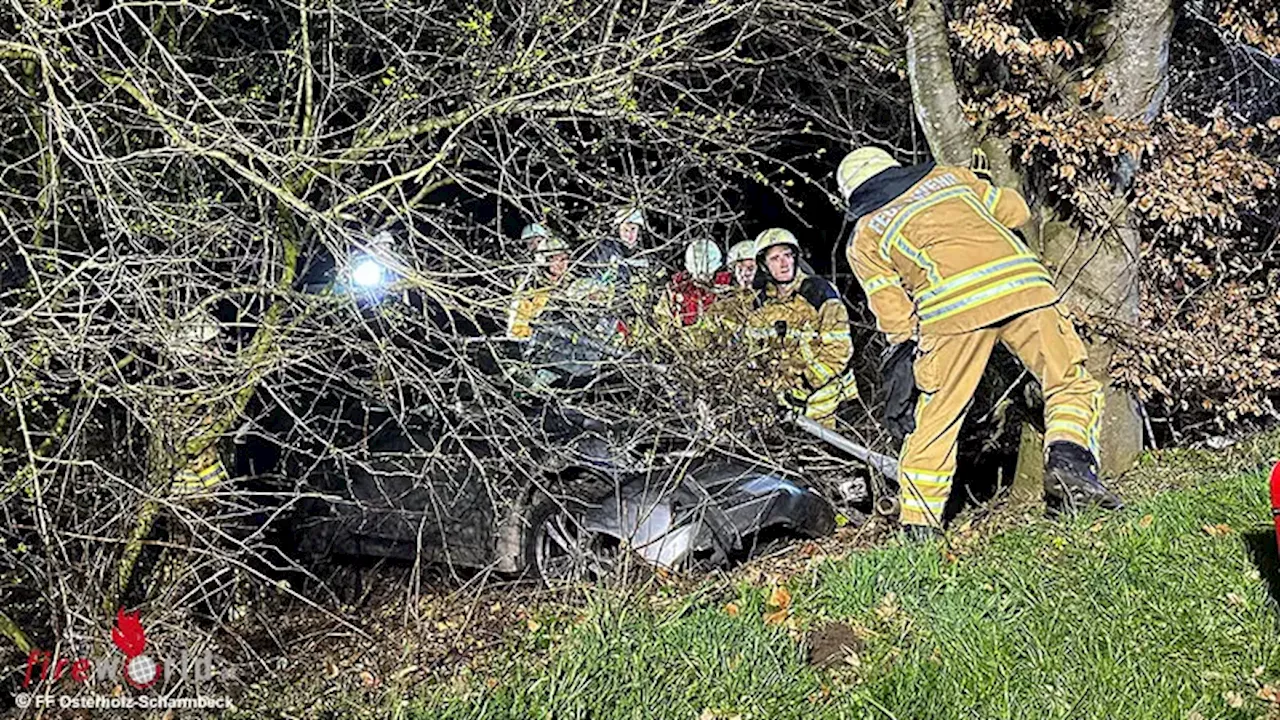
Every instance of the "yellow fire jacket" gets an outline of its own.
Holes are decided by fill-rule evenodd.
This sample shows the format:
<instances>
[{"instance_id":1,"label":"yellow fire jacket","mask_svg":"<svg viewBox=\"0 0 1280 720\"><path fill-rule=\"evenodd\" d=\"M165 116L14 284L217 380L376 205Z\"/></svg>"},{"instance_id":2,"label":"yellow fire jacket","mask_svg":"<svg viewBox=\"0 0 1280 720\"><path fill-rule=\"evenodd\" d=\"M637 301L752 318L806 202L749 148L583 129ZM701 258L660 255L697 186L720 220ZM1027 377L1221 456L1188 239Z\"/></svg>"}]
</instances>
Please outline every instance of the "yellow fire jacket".
<instances>
[{"instance_id":1,"label":"yellow fire jacket","mask_svg":"<svg viewBox=\"0 0 1280 720\"><path fill-rule=\"evenodd\" d=\"M1059 297L1043 264L1010 229L1023 224L1030 218L1028 206L1017 190L995 187L962 167L938 166L900 195L859 220L845 253L876 317L879 329L895 344L919 334L957 334L980 328L1029 310L1054 304Z\"/></svg>"},{"instance_id":2,"label":"yellow fire jacket","mask_svg":"<svg viewBox=\"0 0 1280 720\"><path fill-rule=\"evenodd\" d=\"M837 291L825 279L806 275L797 267L794 280L786 285L768 284L757 298L757 308L750 318L750 336L780 349L782 361L779 380L783 386L797 387L802 381L812 389L821 388L844 371L852 355L852 345L847 311Z\"/></svg>"},{"instance_id":3,"label":"yellow fire jacket","mask_svg":"<svg viewBox=\"0 0 1280 720\"><path fill-rule=\"evenodd\" d=\"M547 286L519 292L514 297L509 309L507 327L508 336L520 339L529 339L532 335L532 324L546 308L549 303L552 287Z\"/></svg>"}]
</instances>

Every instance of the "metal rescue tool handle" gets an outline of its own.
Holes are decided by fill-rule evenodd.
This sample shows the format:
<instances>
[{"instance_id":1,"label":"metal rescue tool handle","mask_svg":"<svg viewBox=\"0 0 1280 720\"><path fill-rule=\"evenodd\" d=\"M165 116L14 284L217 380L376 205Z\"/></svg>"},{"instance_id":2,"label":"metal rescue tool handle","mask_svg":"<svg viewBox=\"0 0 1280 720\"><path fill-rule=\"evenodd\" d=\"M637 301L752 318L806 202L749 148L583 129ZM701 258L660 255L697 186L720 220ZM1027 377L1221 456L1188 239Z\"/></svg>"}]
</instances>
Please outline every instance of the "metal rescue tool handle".
<instances>
[{"instance_id":1,"label":"metal rescue tool handle","mask_svg":"<svg viewBox=\"0 0 1280 720\"><path fill-rule=\"evenodd\" d=\"M897 461L890 457L875 452L818 423L807 417L798 414L794 416L796 423L802 430L827 443L852 455L880 473L887 479L897 480L898 470Z\"/></svg>"}]
</instances>

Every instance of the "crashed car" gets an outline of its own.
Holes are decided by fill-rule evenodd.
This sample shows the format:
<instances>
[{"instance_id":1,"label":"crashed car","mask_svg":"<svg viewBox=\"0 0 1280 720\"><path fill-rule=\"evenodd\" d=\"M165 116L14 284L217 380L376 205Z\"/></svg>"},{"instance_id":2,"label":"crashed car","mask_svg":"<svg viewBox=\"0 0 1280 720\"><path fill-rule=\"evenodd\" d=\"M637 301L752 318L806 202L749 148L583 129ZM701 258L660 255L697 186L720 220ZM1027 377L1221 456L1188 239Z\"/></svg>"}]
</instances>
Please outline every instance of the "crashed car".
<instances>
[{"instance_id":1,"label":"crashed car","mask_svg":"<svg viewBox=\"0 0 1280 720\"><path fill-rule=\"evenodd\" d=\"M535 577L547 583L609 578L628 550L652 566L672 570L717 566L748 557L760 542L781 536L814 538L830 534L835 528L835 511L826 499L776 471L731 459L644 447L622 448L619 429L565 408L543 406L527 410L538 440L518 448L496 446L482 431L469 432L465 420L453 412L435 416L425 412L409 423L410 431L377 408L356 408L349 426L369 428L362 459L341 465L322 463L294 473L307 494L291 532L303 554L384 557ZM521 458L530 469L516 492L493 492L490 480L498 467L508 469L513 458ZM441 457L458 458L456 463L439 463Z\"/></svg>"},{"instance_id":2,"label":"crashed car","mask_svg":"<svg viewBox=\"0 0 1280 720\"><path fill-rule=\"evenodd\" d=\"M814 538L830 534L835 528L834 510L823 497L774 472L730 460L696 460L635 472L602 468L597 460L568 465L529 483L514 502L499 512L479 472L434 479L402 472L404 453L398 450L383 463L374 455L368 470L353 468L345 477L327 476L319 480L343 500L313 502L297 530L301 549L310 553L388 557L520 575L530 574L548 583L611 578L625 549L656 567L673 570L715 566L749 556L757 541L779 535Z\"/></svg>"}]
</instances>

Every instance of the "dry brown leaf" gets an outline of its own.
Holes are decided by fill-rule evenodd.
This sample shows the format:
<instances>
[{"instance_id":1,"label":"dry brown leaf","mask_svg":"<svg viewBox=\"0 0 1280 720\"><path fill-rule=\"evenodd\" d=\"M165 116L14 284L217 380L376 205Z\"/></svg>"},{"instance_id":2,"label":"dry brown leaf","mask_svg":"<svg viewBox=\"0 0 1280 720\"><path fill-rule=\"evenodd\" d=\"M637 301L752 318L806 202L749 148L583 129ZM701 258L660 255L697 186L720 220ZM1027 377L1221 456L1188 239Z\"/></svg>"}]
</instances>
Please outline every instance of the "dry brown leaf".
<instances>
[{"instance_id":1,"label":"dry brown leaf","mask_svg":"<svg viewBox=\"0 0 1280 720\"><path fill-rule=\"evenodd\" d=\"M789 610L785 609L782 609L775 612L766 613L763 618L765 625L782 625L787 621L789 614Z\"/></svg>"},{"instance_id":2,"label":"dry brown leaf","mask_svg":"<svg viewBox=\"0 0 1280 720\"><path fill-rule=\"evenodd\" d=\"M779 585L772 590L767 602L768 606L774 607L784 610L790 607L792 598L790 592L783 586Z\"/></svg>"},{"instance_id":3,"label":"dry brown leaf","mask_svg":"<svg viewBox=\"0 0 1280 720\"><path fill-rule=\"evenodd\" d=\"M1238 709L1242 707L1244 703L1244 697L1235 691L1228 691L1223 694L1224 699L1230 707Z\"/></svg>"},{"instance_id":4,"label":"dry brown leaf","mask_svg":"<svg viewBox=\"0 0 1280 720\"><path fill-rule=\"evenodd\" d=\"M725 613L731 617L737 617L740 612L739 606L733 602L725 604L724 609Z\"/></svg>"},{"instance_id":5,"label":"dry brown leaf","mask_svg":"<svg viewBox=\"0 0 1280 720\"><path fill-rule=\"evenodd\" d=\"M527 620L526 625L530 632L537 632L541 628L541 624L537 621L532 618Z\"/></svg>"},{"instance_id":6,"label":"dry brown leaf","mask_svg":"<svg viewBox=\"0 0 1280 720\"><path fill-rule=\"evenodd\" d=\"M1137 526L1141 529L1145 529L1149 528L1153 524L1154 518L1152 514L1147 514L1140 519Z\"/></svg>"},{"instance_id":7,"label":"dry brown leaf","mask_svg":"<svg viewBox=\"0 0 1280 720\"><path fill-rule=\"evenodd\" d=\"M1224 524L1210 525L1206 525L1202 528L1205 533L1216 538L1225 536L1231 533L1232 529L1229 525L1222 523Z\"/></svg>"},{"instance_id":8,"label":"dry brown leaf","mask_svg":"<svg viewBox=\"0 0 1280 720\"><path fill-rule=\"evenodd\" d=\"M1265 684L1258 690L1257 697L1268 703L1275 704L1280 704L1280 690L1268 684Z\"/></svg>"},{"instance_id":9,"label":"dry brown leaf","mask_svg":"<svg viewBox=\"0 0 1280 720\"><path fill-rule=\"evenodd\" d=\"M374 688L379 685L379 681L369 670L364 670L360 672L360 676L363 686L367 688Z\"/></svg>"}]
</instances>

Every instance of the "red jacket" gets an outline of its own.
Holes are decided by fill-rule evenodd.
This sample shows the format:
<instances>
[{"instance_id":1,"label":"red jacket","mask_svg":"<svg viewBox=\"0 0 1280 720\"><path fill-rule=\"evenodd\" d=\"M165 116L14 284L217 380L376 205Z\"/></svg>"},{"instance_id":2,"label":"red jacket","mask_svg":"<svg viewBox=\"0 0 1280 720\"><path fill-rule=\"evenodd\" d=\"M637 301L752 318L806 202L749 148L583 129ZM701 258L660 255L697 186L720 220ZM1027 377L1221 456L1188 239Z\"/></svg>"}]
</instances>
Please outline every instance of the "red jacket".
<instances>
[{"instance_id":1,"label":"red jacket","mask_svg":"<svg viewBox=\"0 0 1280 720\"><path fill-rule=\"evenodd\" d=\"M717 296L714 288L727 287L732 283L732 272L725 270L719 271L714 276L712 282L713 287L709 288L697 283L687 271L682 270L673 276L669 287L674 303L675 310L682 325L688 326L697 322L705 311L713 304Z\"/></svg>"}]
</instances>

